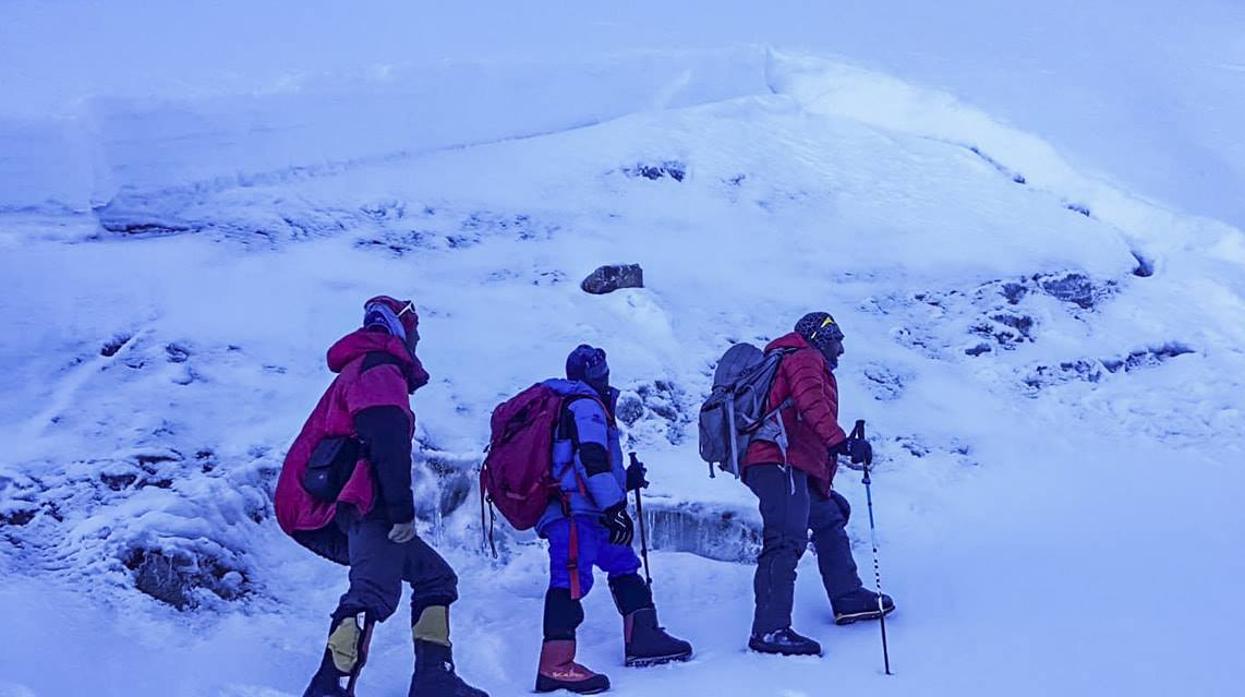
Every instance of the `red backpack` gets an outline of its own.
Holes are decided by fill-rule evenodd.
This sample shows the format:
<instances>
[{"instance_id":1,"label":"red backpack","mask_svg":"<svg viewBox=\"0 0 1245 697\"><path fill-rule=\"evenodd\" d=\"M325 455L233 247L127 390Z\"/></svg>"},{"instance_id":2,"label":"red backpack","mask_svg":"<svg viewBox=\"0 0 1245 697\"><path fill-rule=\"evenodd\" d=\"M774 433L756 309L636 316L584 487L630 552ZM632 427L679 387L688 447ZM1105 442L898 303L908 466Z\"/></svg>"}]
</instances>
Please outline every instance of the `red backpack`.
<instances>
[{"instance_id":1,"label":"red backpack","mask_svg":"<svg viewBox=\"0 0 1245 697\"><path fill-rule=\"evenodd\" d=\"M491 513L495 507L516 530L522 531L534 527L543 515L551 499L562 498L565 512L569 515L569 501L552 472L552 451L563 408L571 401L590 397L583 395L563 395L543 384L537 383L496 407L492 413L490 441L480 474L481 513L482 533L485 526L485 504L487 500ZM570 531L568 567L576 570L578 563L578 543L577 526L571 525ZM579 598L580 594L577 571L571 570L571 597ZM496 557L496 549L493 540L493 527L491 519L487 527L489 544ZM585 491L585 484L581 479L579 483L581 492Z\"/></svg>"},{"instance_id":2,"label":"red backpack","mask_svg":"<svg viewBox=\"0 0 1245 697\"><path fill-rule=\"evenodd\" d=\"M491 419L491 436L480 474L481 497L499 510L504 518L517 530L526 530L534 527L546 510L549 500L560 493L560 488L551 471L552 449L565 397L539 382L494 408Z\"/></svg>"}]
</instances>

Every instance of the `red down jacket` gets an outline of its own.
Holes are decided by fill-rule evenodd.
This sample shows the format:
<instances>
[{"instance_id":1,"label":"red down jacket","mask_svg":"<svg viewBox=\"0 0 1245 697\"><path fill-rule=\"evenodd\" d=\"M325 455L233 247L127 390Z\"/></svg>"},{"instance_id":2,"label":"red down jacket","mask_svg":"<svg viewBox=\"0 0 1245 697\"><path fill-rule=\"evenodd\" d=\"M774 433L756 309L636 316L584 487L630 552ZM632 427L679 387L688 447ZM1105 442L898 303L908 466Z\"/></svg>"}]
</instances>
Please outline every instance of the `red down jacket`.
<instances>
[{"instance_id":1,"label":"red down jacket","mask_svg":"<svg viewBox=\"0 0 1245 697\"><path fill-rule=\"evenodd\" d=\"M409 400L410 392L427 382L428 377L421 364L409 354L402 340L388 334L358 330L337 341L327 352L328 366L337 376L327 389L305 423L286 456L275 493L276 516L282 529L291 534L297 531L317 530L332 522L336 513L336 503L320 501L307 494L301 483L312 452L318 443L326 437L357 436L355 417L365 410L381 407L400 409L406 417L407 432L403 436L408 448L415 423ZM376 504L376 496L383 482L366 459L360 458L336 502L354 505L361 516L369 513ZM379 492L396 500L411 498L409 454L407 461L396 468L405 467L405 491ZM385 354L393 359L365 369L368 355Z\"/></svg>"},{"instance_id":2,"label":"red down jacket","mask_svg":"<svg viewBox=\"0 0 1245 697\"><path fill-rule=\"evenodd\" d=\"M823 355L798 334L792 332L773 341L765 347L766 352L777 349L795 349L782 359L771 389L767 404L767 410L791 397L793 404L780 412L788 437L787 463L805 472L815 481L820 492L828 495L837 467L836 458L830 456L829 451L845 441L847 436L838 423L838 402L837 381L829 369ZM745 454L743 466L783 462L781 450L773 443L754 440Z\"/></svg>"}]
</instances>

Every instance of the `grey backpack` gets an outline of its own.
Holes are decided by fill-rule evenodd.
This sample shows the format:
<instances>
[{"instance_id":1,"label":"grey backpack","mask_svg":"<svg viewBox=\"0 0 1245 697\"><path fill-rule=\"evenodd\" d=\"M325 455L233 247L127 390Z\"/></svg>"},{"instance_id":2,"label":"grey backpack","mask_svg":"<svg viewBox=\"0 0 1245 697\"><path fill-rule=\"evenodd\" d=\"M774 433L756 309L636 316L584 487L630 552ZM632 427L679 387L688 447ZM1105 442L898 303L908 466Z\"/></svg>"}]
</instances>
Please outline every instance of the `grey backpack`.
<instances>
[{"instance_id":1,"label":"grey backpack","mask_svg":"<svg viewBox=\"0 0 1245 697\"><path fill-rule=\"evenodd\" d=\"M710 466L710 477L714 476L714 465L739 477L742 467L742 459L750 443L757 439L776 443L786 460L787 436L779 411L791 403L790 398L774 408L766 410L769 394L781 360L791 349L780 349L766 353L749 343L737 343L727 350L717 365L712 391L703 404L699 416L700 455Z\"/></svg>"}]
</instances>

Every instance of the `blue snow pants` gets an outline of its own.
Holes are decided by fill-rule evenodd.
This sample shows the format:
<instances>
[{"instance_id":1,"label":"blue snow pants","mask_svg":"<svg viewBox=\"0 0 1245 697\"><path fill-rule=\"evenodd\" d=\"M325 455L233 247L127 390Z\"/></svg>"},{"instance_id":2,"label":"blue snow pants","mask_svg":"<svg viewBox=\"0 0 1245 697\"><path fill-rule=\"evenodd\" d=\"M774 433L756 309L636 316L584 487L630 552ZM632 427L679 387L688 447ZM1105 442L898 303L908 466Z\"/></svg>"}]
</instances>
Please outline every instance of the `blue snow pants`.
<instances>
[{"instance_id":1,"label":"blue snow pants","mask_svg":"<svg viewBox=\"0 0 1245 697\"><path fill-rule=\"evenodd\" d=\"M575 515L578 539L578 557L577 572L581 596L586 596L593 584L594 567L604 570L611 579L636 574L642 564L632 546L610 544L608 531L594 519ZM571 570L568 563L570 554L570 523L564 518L547 524L540 532L549 542L550 575L550 588L571 589Z\"/></svg>"}]
</instances>

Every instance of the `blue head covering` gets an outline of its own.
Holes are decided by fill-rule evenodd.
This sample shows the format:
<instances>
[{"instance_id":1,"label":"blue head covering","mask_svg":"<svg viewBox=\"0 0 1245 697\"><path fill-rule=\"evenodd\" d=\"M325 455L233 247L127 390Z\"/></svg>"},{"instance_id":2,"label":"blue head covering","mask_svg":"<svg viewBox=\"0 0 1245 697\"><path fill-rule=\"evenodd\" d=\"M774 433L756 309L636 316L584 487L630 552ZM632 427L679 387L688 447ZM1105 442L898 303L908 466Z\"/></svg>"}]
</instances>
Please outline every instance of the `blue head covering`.
<instances>
[{"instance_id":1,"label":"blue head covering","mask_svg":"<svg viewBox=\"0 0 1245 697\"><path fill-rule=\"evenodd\" d=\"M566 362L566 379L584 382L601 394L606 394L609 388L609 368L604 350L585 344L581 344L568 355Z\"/></svg>"},{"instance_id":2,"label":"blue head covering","mask_svg":"<svg viewBox=\"0 0 1245 697\"><path fill-rule=\"evenodd\" d=\"M365 329L383 328L388 333L406 342L406 331L404 326L397 314L386 302L372 301L365 306L365 316L363 324Z\"/></svg>"}]
</instances>

